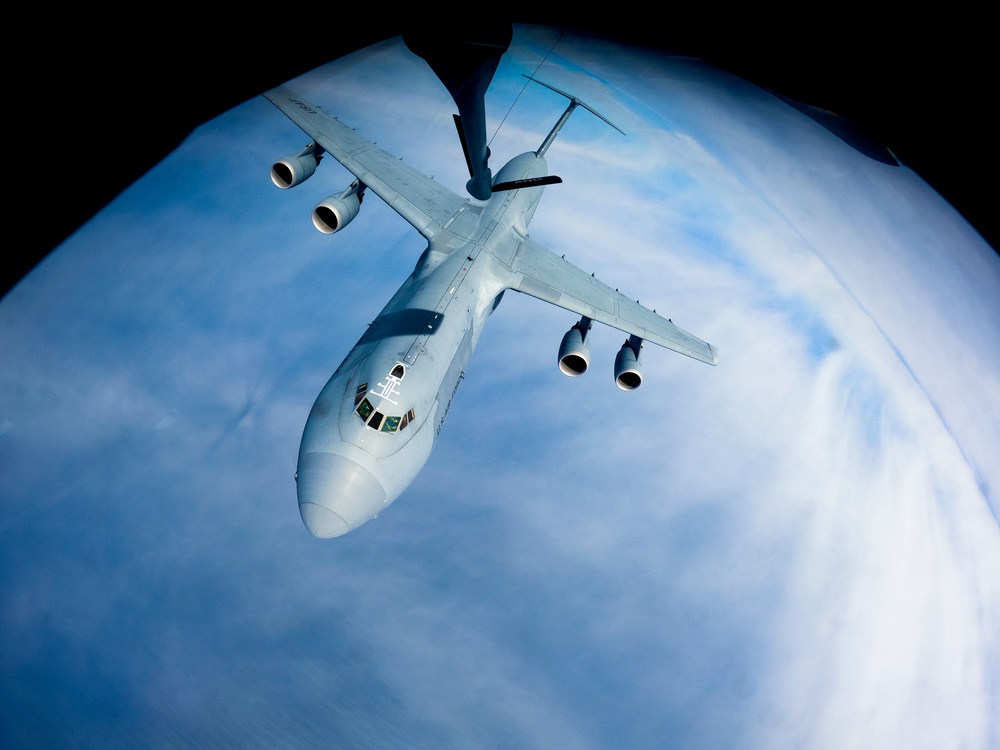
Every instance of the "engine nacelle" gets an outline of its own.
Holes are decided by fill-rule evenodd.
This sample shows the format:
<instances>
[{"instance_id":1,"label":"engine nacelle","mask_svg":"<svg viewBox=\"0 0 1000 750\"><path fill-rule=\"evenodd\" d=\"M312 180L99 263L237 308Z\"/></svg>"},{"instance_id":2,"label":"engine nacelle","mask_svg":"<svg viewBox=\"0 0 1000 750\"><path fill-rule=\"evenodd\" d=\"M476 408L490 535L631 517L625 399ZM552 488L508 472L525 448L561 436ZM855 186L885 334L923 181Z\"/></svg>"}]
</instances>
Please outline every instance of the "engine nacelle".
<instances>
[{"instance_id":1,"label":"engine nacelle","mask_svg":"<svg viewBox=\"0 0 1000 750\"><path fill-rule=\"evenodd\" d=\"M273 183L281 189L288 189L301 183L313 175L322 156L322 149L316 147L315 143L311 143L296 154L291 154L280 159L273 164L270 170L270 176Z\"/></svg>"},{"instance_id":2,"label":"engine nacelle","mask_svg":"<svg viewBox=\"0 0 1000 750\"><path fill-rule=\"evenodd\" d=\"M642 381L642 368L639 358L642 346L642 339L633 335L622 346L616 357L614 371L615 381L619 388L628 391L634 390L640 386Z\"/></svg>"},{"instance_id":3,"label":"engine nacelle","mask_svg":"<svg viewBox=\"0 0 1000 750\"><path fill-rule=\"evenodd\" d=\"M579 323L575 324L564 336L559 349L558 364L561 371L568 376L575 377L584 374L589 367L591 352L589 342L589 331L592 324L589 318L583 316Z\"/></svg>"},{"instance_id":4,"label":"engine nacelle","mask_svg":"<svg viewBox=\"0 0 1000 750\"><path fill-rule=\"evenodd\" d=\"M339 194L330 196L322 201L312 211L312 221L317 230L326 234L332 234L342 229L354 219L359 212L364 193L365 186L356 179L349 187Z\"/></svg>"}]
</instances>

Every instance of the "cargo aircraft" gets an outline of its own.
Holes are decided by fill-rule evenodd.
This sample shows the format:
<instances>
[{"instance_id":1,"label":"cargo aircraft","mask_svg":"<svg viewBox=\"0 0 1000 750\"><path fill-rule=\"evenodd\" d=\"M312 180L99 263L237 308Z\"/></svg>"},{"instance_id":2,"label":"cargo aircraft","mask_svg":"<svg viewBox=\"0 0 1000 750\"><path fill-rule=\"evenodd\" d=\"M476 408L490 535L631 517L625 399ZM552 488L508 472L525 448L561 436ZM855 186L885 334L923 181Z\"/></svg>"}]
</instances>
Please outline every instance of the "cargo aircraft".
<instances>
[{"instance_id":1,"label":"cargo aircraft","mask_svg":"<svg viewBox=\"0 0 1000 750\"><path fill-rule=\"evenodd\" d=\"M562 338L557 364L567 376L581 376L590 365L590 330L594 320L628 334L615 359L614 376L619 388L633 391L642 381L640 350L647 341L713 365L719 361L717 349L611 288L532 239L527 230L546 185L562 181L549 173L544 155L574 110L580 106L615 126L579 99L544 83L547 88L569 99L569 105L538 149L515 156L494 176L487 199L464 198L375 146L346 125L283 86L263 94L312 140L300 151L274 162L270 178L280 188L292 188L313 175L322 156L329 154L353 174L354 180L342 191L322 200L311 213L314 227L328 235L340 231L356 217L369 190L383 200L428 241L411 274L377 316L322 389L307 419L299 451L296 476L299 510L306 528L318 538L339 537L375 518L411 484L428 459L485 324L509 289L561 307L580 318Z\"/></svg>"}]
</instances>

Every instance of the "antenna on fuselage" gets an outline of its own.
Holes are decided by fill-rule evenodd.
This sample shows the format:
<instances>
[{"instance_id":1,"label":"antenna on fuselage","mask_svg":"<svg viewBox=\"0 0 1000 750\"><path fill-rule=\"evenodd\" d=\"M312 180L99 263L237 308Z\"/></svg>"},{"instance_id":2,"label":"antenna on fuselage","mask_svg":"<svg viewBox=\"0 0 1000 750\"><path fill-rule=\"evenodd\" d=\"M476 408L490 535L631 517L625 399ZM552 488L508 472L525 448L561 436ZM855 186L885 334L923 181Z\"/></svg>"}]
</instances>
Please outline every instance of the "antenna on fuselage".
<instances>
[{"instance_id":1,"label":"antenna on fuselage","mask_svg":"<svg viewBox=\"0 0 1000 750\"><path fill-rule=\"evenodd\" d=\"M543 82L529 75L523 75L528 79L553 91L569 99L570 103L560 118L535 153L537 157L543 157L563 126L577 107L581 106L624 135L626 134L607 118L578 98L549 84Z\"/></svg>"}]
</instances>

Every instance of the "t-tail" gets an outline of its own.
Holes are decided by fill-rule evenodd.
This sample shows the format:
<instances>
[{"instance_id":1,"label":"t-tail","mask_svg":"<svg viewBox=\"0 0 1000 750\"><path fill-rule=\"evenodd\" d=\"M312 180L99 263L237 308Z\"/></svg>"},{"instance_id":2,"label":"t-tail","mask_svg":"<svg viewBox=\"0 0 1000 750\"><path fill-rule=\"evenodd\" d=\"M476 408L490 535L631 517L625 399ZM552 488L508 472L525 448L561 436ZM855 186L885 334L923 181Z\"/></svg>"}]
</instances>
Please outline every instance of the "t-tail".
<instances>
[{"instance_id":1,"label":"t-tail","mask_svg":"<svg viewBox=\"0 0 1000 750\"><path fill-rule=\"evenodd\" d=\"M569 99L570 103L544 140L535 153L537 157L543 157L563 127L577 107L583 107L616 130L624 135L625 133L607 118L577 97L530 76L524 75L528 79L553 91ZM507 190L561 183L562 179L554 174L530 179L497 183L492 186L492 192L499 192Z\"/></svg>"}]
</instances>

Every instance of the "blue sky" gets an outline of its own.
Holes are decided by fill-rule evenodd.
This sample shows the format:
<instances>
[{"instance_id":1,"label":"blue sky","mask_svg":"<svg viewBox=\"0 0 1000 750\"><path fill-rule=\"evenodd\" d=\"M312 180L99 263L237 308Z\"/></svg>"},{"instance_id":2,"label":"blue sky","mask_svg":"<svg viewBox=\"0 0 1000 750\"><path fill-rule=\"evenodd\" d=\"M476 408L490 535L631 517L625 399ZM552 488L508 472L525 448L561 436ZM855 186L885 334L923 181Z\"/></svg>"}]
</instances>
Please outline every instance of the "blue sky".
<instances>
[{"instance_id":1,"label":"blue sky","mask_svg":"<svg viewBox=\"0 0 1000 750\"><path fill-rule=\"evenodd\" d=\"M964 221L911 171L872 162L764 91L700 64L564 37L537 76L584 99L625 130L624 137L581 112L575 115L547 156L565 184L548 188L530 230L534 238L720 348L716 369L647 345L643 388L622 394L610 376L620 334L595 327L592 371L570 381L555 367L556 349L572 315L510 292L488 325L430 462L411 488L374 523L328 543L309 537L298 516L292 475L304 420L322 385L414 264L424 245L414 231L373 196L349 228L331 238L313 230L308 211L351 179L332 159L302 187L278 192L266 175L272 159L300 148L307 139L264 99L252 100L208 123L71 238L0 302L0 555L3 651L1 737L12 746L455 747L991 747L997 745L1000 609L997 454L1000 450L1000 261ZM466 180L443 87L400 43L389 42L332 64L290 85L460 194ZM556 42L555 33L518 28L487 102L494 165L537 145L563 109L559 97L522 83Z\"/></svg>"}]
</instances>

